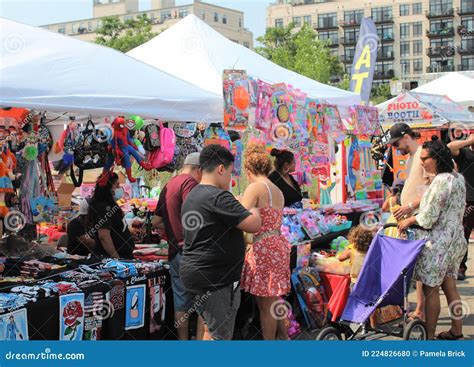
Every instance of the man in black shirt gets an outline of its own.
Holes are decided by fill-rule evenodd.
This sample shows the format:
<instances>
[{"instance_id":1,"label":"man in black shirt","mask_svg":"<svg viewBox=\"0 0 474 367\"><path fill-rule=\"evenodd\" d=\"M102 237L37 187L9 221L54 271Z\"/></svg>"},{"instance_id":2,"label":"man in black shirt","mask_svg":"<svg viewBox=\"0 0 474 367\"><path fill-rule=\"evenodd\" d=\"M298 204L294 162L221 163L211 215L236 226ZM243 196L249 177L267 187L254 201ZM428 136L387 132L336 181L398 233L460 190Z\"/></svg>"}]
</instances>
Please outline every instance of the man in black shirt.
<instances>
[{"instance_id":1,"label":"man in black shirt","mask_svg":"<svg viewBox=\"0 0 474 367\"><path fill-rule=\"evenodd\" d=\"M466 241L469 241L474 224L474 134L471 134L469 138L465 140L453 141L448 146L458 167L458 171L464 176L466 184L466 207L463 221ZM463 259L458 274L458 280L464 280L467 268L466 261L467 263L468 252L467 252Z\"/></svg>"},{"instance_id":2,"label":"man in black shirt","mask_svg":"<svg viewBox=\"0 0 474 367\"><path fill-rule=\"evenodd\" d=\"M79 216L70 222L67 227L67 252L70 254L75 254L79 255L86 256L95 249L95 243L94 239L90 237L87 233L87 224L88 204L84 198L79 205Z\"/></svg>"},{"instance_id":3,"label":"man in black shirt","mask_svg":"<svg viewBox=\"0 0 474 367\"><path fill-rule=\"evenodd\" d=\"M235 319L240 303L240 289L239 285L245 253L245 243L242 231L257 233L261 227L261 220L258 210L254 208L248 211L240 204L228 190L230 184L234 158L226 148L218 145L209 145L203 149L199 158L202 172L202 181L188 195L182 207L182 220L185 243L180 268L181 279L186 289L195 296L195 308L206 324L204 340L232 340Z\"/></svg>"}]
</instances>

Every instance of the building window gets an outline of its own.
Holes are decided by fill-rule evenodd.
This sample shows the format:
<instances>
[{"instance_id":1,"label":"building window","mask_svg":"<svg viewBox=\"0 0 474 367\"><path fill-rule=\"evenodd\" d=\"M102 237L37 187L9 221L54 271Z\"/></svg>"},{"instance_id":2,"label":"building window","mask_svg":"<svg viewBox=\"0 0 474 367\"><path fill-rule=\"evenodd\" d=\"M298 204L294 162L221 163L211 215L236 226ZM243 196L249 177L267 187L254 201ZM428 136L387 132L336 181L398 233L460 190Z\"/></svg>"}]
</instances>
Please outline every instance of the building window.
<instances>
[{"instance_id":1,"label":"building window","mask_svg":"<svg viewBox=\"0 0 474 367\"><path fill-rule=\"evenodd\" d=\"M72 24L72 34L77 34L78 32L78 25L76 24Z\"/></svg>"},{"instance_id":2,"label":"building window","mask_svg":"<svg viewBox=\"0 0 474 367\"><path fill-rule=\"evenodd\" d=\"M430 22L430 32L433 33L437 33L437 34L449 31L453 29L453 21L450 19L443 19L441 20L435 20Z\"/></svg>"},{"instance_id":3,"label":"building window","mask_svg":"<svg viewBox=\"0 0 474 367\"><path fill-rule=\"evenodd\" d=\"M382 45L378 52L378 58L392 58L394 54L393 51L393 45Z\"/></svg>"},{"instance_id":4,"label":"building window","mask_svg":"<svg viewBox=\"0 0 474 367\"><path fill-rule=\"evenodd\" d=\"M214 14L214 22L219 22L219 15L216 11Z\"/></svg>"},{"instance_id":5,"label":"building window","mask_svg":"<svg viewBox=\"0 0 474 367\"><path fill-rule=\"evenodd\" d=\"M423 60L421 59L414 59L413 62L413 73L416 74L421 74L423 70Z\"/></svg>"},{"instance_id":6,"label":"building window","mask_svg":"<svg viewBox=\"0 0 474 367\"><path fill-rule=\"evenodd\" d=\"M62 34L66 34L66 28L65 26L61 26L58 28L58 32Z\"/></svg>"},{"instance_id":7,"label":"building window","mask_svg":"<svg viewBox=\"0 0 474 367\"><path fill-rule=\"evenodd\" d=\"M418 56L423 54L423 41L421 40L415 40L417 41L413 41L413 55Z\"/></svg>"},{"instance_id":8,"label":"building window","mask_svg":"<svg viewBox=\"0 0 474 367\"><path fill-rule=\"evenodd\" d=\"M306 24L311 25L312 23L312 17L310 16L304 16L303 19L303 23Z\"/></svg>"},{"instance_id":9,"label":"building window","mask_svg":"<svg viewBox=\"0 0 474 367\"><path fill-rule=\"evenodd\" d=\"M244 41L243 44L245 47L249 48L250 46L249 42Z\"/></svg>"},{"instance_id":10,"label":"building window","mask_svg":"<svg viewBox=\"0 0 474 367\"><path fill-rule=\"evenodd\" d=\"M430 4L429 13L433 15L442 15L453 14L453 1L451 0L430 0Z\"/></svg>"},{"instance_id":11,"label":"building window","mask_svg":"<svg viewBox=\"0 0 474 367\"><path fill-rule=\"evenodd\" d=\"M471 34L474 34L474 17L463 17L461 21L462 26L464 26L465 27L467 32Z\"/></svg>"},{"instance_id":12,"label":"building window","mask_svg":"<svg viewBox=\"0 0 474 367\"><path fill-rule=\"evenodd\" d=\"M382 25L377 27L377 33L381 41L382 40L392 40L394 39L393 30L393 26L391 25Z\"/></svg>"},{"instance_id":13,"label":"building window","mask_svg":"<svg viewBox=\"0 0 474 367\"><path fill-rule=\"evenodd\" d=\"M242 20L243 19L239 18L239 28L242 28Z\"/></svg>"},{"instance_id":14,"label":"building window","mask_svg":"<svg viewBox=\"0 0 474 367\"><path fill-rule=\"evenodd\" d=\"M168 19L171 19L172 15L171 16L171 11L167 10L169 11L165 11L161 12L160 20L163 22Z\"/></svg>"},{"instance_id":15,"label":"building window","mask_svg":"<svg viewBox=\"0 0 474 367\"><path fill-rule=\"evenodd\" d=\"M331 31L327 32L318 32L318 36L321 41L328 41L329 45L338 45L339 43L338 36L338 31Z\"/></svg>"},{"instance_id":16,"label":"building window","mask_svg":"<svg viewBox=\"0 0 474 367\"><path fill-rule=\"evenodd\" d=\"M294 17L293 16L292 21L296 27L301 27L301 17Z\"/></svg>"},{"instance_id":17,"label":"building window","mask_svg":"<svg viewBox=\"0 0 474 367\"><path fill-rule=\"evenodd\" d=\"M410 70L410 60L401 60L400 64L401 70L400 68L401 72L402 78L406 75L411 73Z\"/></svg>"},{"instance_id":18,"label":"building window","mask_svg":"<svg viewBox=\"0 0 474 367\"><path fill-rule=\"evenodd\" d=\"M133 16L127 15L124 17L124 21L128 21L133 19Z\"/></svg>"},{"instance_id":19,"label":"building window","mask_svg":"<svg viewBox=\"0 0 474 367\"><path fill-rule=\"evenodd\" d=\"M89 32L93 31L93 24L90 20L88 23L88 30Z\"/></svg>"},{"instance_id":20,"label":"building window","mask_svg":"<svg viewBox=\"0 0 474 367\"><path fill-rule=\"evenodd\" d=\"M462 0L461 3L461 12L470 12L474 11L474 2L471 0ZM471 70L470 68L469 70Z\"/></svg>"},{"instance_id":21,"label":"building window","mask_svg":"<svg viewBox=\"0 0 474 367\"><path fill-rule=\"evenodd\" d=\"M282 28L284 27L283 23L283 19L279 18L280 19L275 19L275 27L278 28Z\"/></svg>"},{"instance_id":22,"label":"building window","mask_svg":"<svg viewBox=\"0 0 474 367\"><path fill-rule=\"evenodd\" d=\"M181 18L185 18L188 14L189 16L189 10L187 9L180 9L178 13L178 17Z\"/></svg>"},{"instance_id":23,"label":"building window","mask_svg":"<svg viewBox=\"0 0 474 367\"><path fill-rule=\"evenodd\" d=\"M417 22L413 23L413 37L422 37L422 31L423 27L422 26L422 22Z\"/></svg>"},{"instance_id":24,"label":"building window","mask_svg":"<svg viewBox=\"0 0 474 367\"><path fill-rule=\"evenodd\" d=\"M463 38L461 41L461 49L464 50L474 51L474 38L466 39Z\"/></svg>"},{"instance_id":25,"label":"building window","mask_svg":"<svg viewBox=\"0 0 474 367\"><path fill-rule=\"evenodd\" d=\"M404 23L400 24L400 37L403 38L408 38L410 34L410 24L408 23Z\"/></svg>"},{"instance_id":26,"label":"building window","mask_svg":"<svg viewBox=\"0 0 474 367\"><path fill-rule=\"evenodd\" d=\"M354 11L345 11L344 14L344 23L345 25L349 25L360 24L364 16L364 10L356 10Z\"/></svg>"},{"instance_id":27,"label":"building window","mask_svg":"<svg viewBox=\"0 0 474 367\"><path fill-rule=\"evenodd\" d=\"M230 39L232 42L239 44L239 41L238 40Z\"/></svg>"},{"instance_id":28,"label":"building window","mask_svg":"<svg viewBox=\"0 0 474 367\"><path fill-rule=\"evenodd\" d=\"M337 14L335 13L330 13L326 14L322 14L318 16L318 28L326 28L337 27Z\"/></svg>"},{"instance_id":29,"label":"building window","mask_svg":"<svg viewBox=\"0 0 474 367\"><path fill-rule=\"evenodd\" d=\"M450 39L441 38L439 39L432 39L430 42L430 47L433 49L439 48L454 47L454 41L451 37Z\"/></svg>"},{"instance_id":30,"label":"building window","mask_svg":"<svg viewBox=\"0 0 474 367\"><path fill-rule=\"evenodd\" d=\"M461 71L463 71L474 70L474 56L470 56L468 57L463 57L461 61Z\"/></svg>"},{"instance_id":31,"label":"building window","mask_svg":"<svg viewBox=\"0 0 474 367\"><path fill-rule=\"evenodd\" d=\"M400 55L403 57L410 56L410 42L406 41L402 41L401 43L400 41Z\"/></svg>"},{"instance_id":32,"label":"building window","mask_svg":"<svg viewBox=\"0 0 474 367\"><path fill-rule=\"evenodd\" d=\"M393 20L393 16L392 7L381 7L379 8L373 8L372 11L372 19L376 22L390 21Z\"/></svg>"},{"instance_id":33,"label":"building window","mask_svg":"<svg viewBox=\"0 0 474 367\"><path fill-rule=\"evenodd\" d=\"M394 69L393 62L377 62L375 66L375 76L381 77L389 79L393 77L394 77Z\"/></svg>"},{"instance_id":34,"label":"building window","mask_svg":"<svg viewBox=\"0 0 474 367\"><path fill-rule=\"evenodd\" d=\"M412 5L412 11L413 15L417 15L422 14L422 3L416 3Z\"/></svg>"},{"instance_id":35,"label":"building window","mask_svg":"<svg viewBox=\"0 0 474 367\"><path fill-rule=\"evenodd\" d=\"M410 15L409 6L410 8L409 4L403 4L405 5L400 5L400 16L406 16Z\"/></svg>"},{"instance_id":36,"label":"building window","mask_svg":"<svg viewBox=\"0 0 474 367\"><path fill-rule=\"evenodd\" d=\"M359 29L346 29L344 33L344 38L345 42L352 42L356 43L358 41L359 35Z\"/></svg>"},{"instance_id":37,"label":"building window","mask_svg":"<svg viewBox=\"0 0 474 367\"><path fill-rule=\"evenodd\" d=\"M226 15L223 15L222 18L222 22L223 24L227 24L227 19Z\"/></svg>"},{"instance_id":38,"label":"building window","mask_svg":"<svg viewBox=\"0 0 474 367\"><path fill-rule=\"evenodd\" d=\"M206 15L205 11L202 11L201 14L201 19L204 20L205 20L205 13Z\"/></svg>"}]
</instances>

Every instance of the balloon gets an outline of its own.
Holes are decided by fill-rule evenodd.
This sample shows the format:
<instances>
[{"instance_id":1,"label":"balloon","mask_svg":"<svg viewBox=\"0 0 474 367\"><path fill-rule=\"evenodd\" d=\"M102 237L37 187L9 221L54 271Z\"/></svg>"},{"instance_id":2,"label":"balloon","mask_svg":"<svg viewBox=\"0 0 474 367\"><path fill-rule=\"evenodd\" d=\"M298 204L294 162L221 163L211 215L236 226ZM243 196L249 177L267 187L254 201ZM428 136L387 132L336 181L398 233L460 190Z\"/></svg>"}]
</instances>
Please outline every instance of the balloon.
<instances>
[{"instance_id":1,"label":"balloon","mask_svg":"<svg viewBox=\"0 0 474 367\"><path fill-rule=\"evenodd\" d=\"M234 104L238 109L243 110L247 109L249 105L250 101L250 97L248 92L245 87L241 86L238 86L234 91Z\"/></svg>"}]
</instances>

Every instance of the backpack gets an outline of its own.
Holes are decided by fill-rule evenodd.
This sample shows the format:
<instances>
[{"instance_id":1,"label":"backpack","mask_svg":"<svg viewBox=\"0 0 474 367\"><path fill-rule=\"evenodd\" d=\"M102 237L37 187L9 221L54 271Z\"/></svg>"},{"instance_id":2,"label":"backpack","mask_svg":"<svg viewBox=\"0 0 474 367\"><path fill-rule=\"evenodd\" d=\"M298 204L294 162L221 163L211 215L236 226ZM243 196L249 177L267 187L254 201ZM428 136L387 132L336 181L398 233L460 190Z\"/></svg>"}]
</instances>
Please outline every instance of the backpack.
<instances>
[{"instance_id":1,"label":"backpack","mask_svg":"<svg viewBox=\"0 0 474 367\"><path fill-rule=\"evenodd\" d=\"M172 163L173 159L175 155L176 137L174 132L172 129L164 127L163 123L160 121L159 132L159 136L160 144L159 149L153 151L149 153L148 161L153 168L158 169L162 168Z\"/></svg>"},{"instance_id":2,"label":"backpack","mask_svg":"<svg viewBox=\"0 0 474 367\"><path fill-rule=\"evenodd\" d=\"M145 134L145 138L143 144L143 146L145 150L150 152L158 150L160 147L160 129L158 125L154 124L150 124L145 126L144 130Z\"/></svg>"}]
</instances>

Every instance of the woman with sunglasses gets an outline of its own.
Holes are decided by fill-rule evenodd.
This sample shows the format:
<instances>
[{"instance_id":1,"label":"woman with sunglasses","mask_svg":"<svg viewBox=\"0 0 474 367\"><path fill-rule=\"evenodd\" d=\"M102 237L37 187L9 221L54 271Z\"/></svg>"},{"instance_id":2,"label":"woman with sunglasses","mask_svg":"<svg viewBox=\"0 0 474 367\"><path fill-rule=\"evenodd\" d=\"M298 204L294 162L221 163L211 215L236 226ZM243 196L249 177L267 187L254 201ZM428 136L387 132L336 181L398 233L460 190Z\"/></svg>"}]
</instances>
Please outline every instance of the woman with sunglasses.
<instances>
[{"instance_id":1,"label":"woman with sunglasses","mask_svg":"<svg viewBox=\"0 0 474 367\"><path fill-rule=\"evenodd\" d=\"M441 287L446 296L452 317L451 330L438 334L437 339L456 340L463 338L462 331L462 315L458 315L462 309L461 300L456 285L457 271L467 248L462 222L464 212L466 192L464 178L454 171L454 162L448 147L435 136L432 141L424 142L420 156L421 163L427 173L435 175L434 179L422 198L419 210L417 214L400 222L398 227L401 232L411 226L418 225L424 229L417 231L417 238L427 238L428 242L422 251L415 267L415 279L423 284L423 292L425 296L425 302L427 334L428 339L434 339L437 324L440 312L440 301L439 288Z\"/></svg>"}]
</instances>

